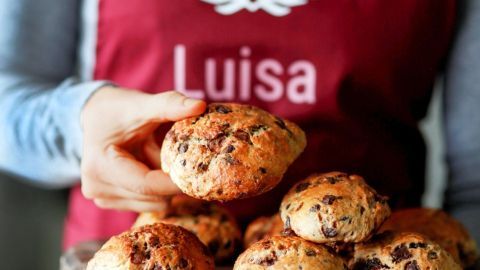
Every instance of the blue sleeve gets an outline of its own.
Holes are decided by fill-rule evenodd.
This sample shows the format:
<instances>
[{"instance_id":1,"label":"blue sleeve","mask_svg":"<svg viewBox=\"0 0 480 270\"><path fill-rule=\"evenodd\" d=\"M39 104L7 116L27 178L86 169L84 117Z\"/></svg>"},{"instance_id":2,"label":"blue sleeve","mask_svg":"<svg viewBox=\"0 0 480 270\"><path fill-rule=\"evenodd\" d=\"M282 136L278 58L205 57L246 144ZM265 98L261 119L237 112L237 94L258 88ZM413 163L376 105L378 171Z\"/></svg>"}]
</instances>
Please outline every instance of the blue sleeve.
<instances>
[{"instance_id":1,"label":"blue sleeve","mask_svg":"<svg viewBox=\"0 0 480 270\"><path fill-rule=\"evenodd\" d=\"M446 207L454 216L464 223L480 244L480 1L474 0L459 1L458 26L445 76L445 124L447 160L449 167L449 181L446 196Z\"/></svg>"},{"instance_id":2,"label":"blue sleeve","mask_svg":"<svg viewBox=\"0 0 480 270\"><path fill-rule=\"evenodd\" d=\"M80 115L83 105L96 90L107 83L99 81L91 82L80 82L75 75L78 38L79 4L78 0L0 0L0 95L0 169L46 187L66 187L78 181L80 174L80 163L82 143L82 133L80 123Z\"/></svg>"}]
</instances>

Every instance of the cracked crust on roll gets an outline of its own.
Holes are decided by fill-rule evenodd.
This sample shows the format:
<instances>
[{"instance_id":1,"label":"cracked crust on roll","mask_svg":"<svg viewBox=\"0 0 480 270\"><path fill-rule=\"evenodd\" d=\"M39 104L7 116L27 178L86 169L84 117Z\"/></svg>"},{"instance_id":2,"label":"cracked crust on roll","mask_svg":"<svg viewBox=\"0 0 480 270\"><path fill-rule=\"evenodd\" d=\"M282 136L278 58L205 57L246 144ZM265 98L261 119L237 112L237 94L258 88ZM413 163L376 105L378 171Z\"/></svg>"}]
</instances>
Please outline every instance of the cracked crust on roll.
<instances>
[{"instance_id":1,"label":"cracked crust on roll","mask_svg":"<svg viewBox=\"0 0 480 270\"><path fill-rule=\"evenodd\" d=\"M324 246L313 243L296 236L275 236L255 243L240 255L234 265L234 270L255 270L268 269L273 270L277 269L288 270L316 270L320 269L325 270L344 270L348 269L344 260Z\"/></svg>"},{"instance_id":2,"label":"cracked crust on roll","mask_svg":"<svg viewBox=\"0 0 480 270\"><path fill-rule=\"evenodd\" d=\"M233 216L225 209L221 206L214 203L199 200L185 196L175 196L172 201L168 212L155 212L141 213L137 219L133 227L137 227L149 224L153 224L159 222L180 226L195 234L204 245L207 246L211 254L213 254L217 263L221 263L229 261L233 262L233 256L242 248L241 239L241 232Z\"/></svg>"},{"instance_id":3,"label":"cracked crust on roll","mask_svg":"<svg viewBox=\"0 0 480 270\"><path fill-rule=\"evenodd\" d=\"M199 241L197 237L190 232L178 226L167 224L157 223L153 225L148 225L133 229L111 238L107 241L88 263L87 270L105 270L109 269L128 270L139 270L178 269L201 270L214 270L214 262L212 257L205 246Z\"/></svg>"},{"instance_id":4,"label":"cracked crust on roll","mask_svg":"<svg viewBox=\"0 0 480 270\"><path fill-rule=\"evenodd\" d=\"M306 138L304 133L298 126L291 122L275 116L254 106L229 103L215 103L209 105L205 113L199 116L186 119L175 123L167 134L162 145L161 154L161 163L163 171L169 174L175 184L185 193L193 197L205 200L227 201L255 196L269 191L279 183L288 167L300 154L306 146Z\"/></svg>"},{"instance_id":5,"label":"cracked crust on roll","mask_svg":"<svg viewBox=\"0 0 480 270\"><path fill-rule=\"evenodd\" d=\"M363 178L357 175L350 175L339 172L313 175L293 186L283 199L280 208L280 214L286 228L291 228L299 237L318 243L332 243L336 242L347 243L358 243L369 239L390 214L390 209L387 203L387 198L379 195L369 186L365 182Z\"/></svg>"},{"instance_id":6,"label":"cracked crust on roll","mask_svg":"<svg viewBox=\"0 0 480 270\"><path fill-rule=\"evenodd\" d=\"M414 233L395 233L388 231L375 236L368 242L355 245L354 257L350 262L350 269L357 270L375 270L379 269L406 270L458 270L463 269L454 260L449 253L444 250L437 244L431 241L426 237L420 234Z\"/></svg>"}]
</instances>

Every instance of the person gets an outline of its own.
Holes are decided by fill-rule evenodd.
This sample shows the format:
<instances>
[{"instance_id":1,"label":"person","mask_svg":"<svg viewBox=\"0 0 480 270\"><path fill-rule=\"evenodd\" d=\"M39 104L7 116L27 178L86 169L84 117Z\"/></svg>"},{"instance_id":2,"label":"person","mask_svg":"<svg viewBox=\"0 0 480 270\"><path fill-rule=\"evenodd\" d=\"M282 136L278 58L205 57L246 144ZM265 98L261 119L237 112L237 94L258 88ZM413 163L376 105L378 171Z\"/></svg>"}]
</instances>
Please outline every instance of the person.
<instances>
[{"instance_id":1,"label":"person","mask_svg":"<svg viewBox=\"0 0 480 270\"><path fill-rule=\"evenodd\" d=\"M0 168L49 187L72 187L65 229L65 248L85 240L105 238L129 228L138 212L167 207L169 196L180 192L158 165L160 135L171 122L202 113L208 101L249 103L298 123L306 131L308 144L304 153L291 167L278 187L259 197L226 203L241 221L276 210L282 196L293 183L313 172L339 170L361 174L381 193L389 196L393 208L419 205L424 186L425 146L417 125L425 114L435 78L444 66L454 32L455 4L453 0L403 1L227 0L145 1L121 0L15 1L0 0L0 7L0 81ZM474 218L480 209L475 193L480 187L476 171L480 158L477 152L479 134L476 77L469 68L477 63L471 55L480 44L475 35L479 30L468 20L460 31L446 75L446 129L451 180L447 198L452 213L461 219L479 240L478 221ZM478 8L473 1L465 1Z\"/></svg>"}]
</instances>

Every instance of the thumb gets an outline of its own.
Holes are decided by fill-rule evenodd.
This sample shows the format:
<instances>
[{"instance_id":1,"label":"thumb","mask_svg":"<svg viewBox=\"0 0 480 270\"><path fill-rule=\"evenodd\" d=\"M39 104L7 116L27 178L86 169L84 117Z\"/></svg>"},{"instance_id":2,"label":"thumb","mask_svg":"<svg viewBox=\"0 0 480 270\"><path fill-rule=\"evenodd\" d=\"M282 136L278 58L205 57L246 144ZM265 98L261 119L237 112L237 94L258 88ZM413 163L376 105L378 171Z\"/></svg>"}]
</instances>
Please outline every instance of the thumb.
<instances>
[{"instance_id":1,"label":"thumb","mask_svg":"<svg viewBox=\"0 0 480 270\"><path fill-rule=\"evenodd\" d=\"M198 115L204 112L206 108L206 104L204 101L190 98L176 91L170 91L162 93L148 96L146 102L142 103L143 105L142 111L143 116L158 122L177 121L186 118Z\"/></svg>"}]
</instances>

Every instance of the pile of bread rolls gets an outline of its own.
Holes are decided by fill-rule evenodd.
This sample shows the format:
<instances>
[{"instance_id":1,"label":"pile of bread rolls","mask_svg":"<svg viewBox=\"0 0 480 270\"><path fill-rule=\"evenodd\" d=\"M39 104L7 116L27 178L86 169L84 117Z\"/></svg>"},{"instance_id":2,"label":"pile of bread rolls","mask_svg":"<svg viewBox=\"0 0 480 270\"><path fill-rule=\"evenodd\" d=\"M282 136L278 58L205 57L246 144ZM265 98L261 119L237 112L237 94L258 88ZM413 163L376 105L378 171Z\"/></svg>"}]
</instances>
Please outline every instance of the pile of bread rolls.
<instances>
[{"instance_id":1,"label":"pile of bread rolls","mask_svg":"<svg viewBox=\"0 0 480 270\"><path fill-rule=\"evenodd\" d=\"M377 270L384 269L418 270L423 269L460 269L471 266L475 262L477 254L475 244L461 224L440 210L422 209L405 210L391 214L387 199L368 186L362 177L338 172L313 175L294 185L282 200L279 213L271 217L261 217L248 226L242 242L241 231L234 218L228 211L214 201L226 201L256 196L270 190L279 183L288 167L300 154L306 146L305 134L297 125L252 106L246 105L217 103L209 105L205 114L175 123L165 137L161 152L162 169L169 174L172 180L187 196L174 196L169 210L140 214L132 229L109 239L89 262L86 269L146 269L150 270L169 269L214 269L216 265L235 261L233 269L333 269ZM247 249L235 259L243 247Z\"/></svg>"}]
</instances>

